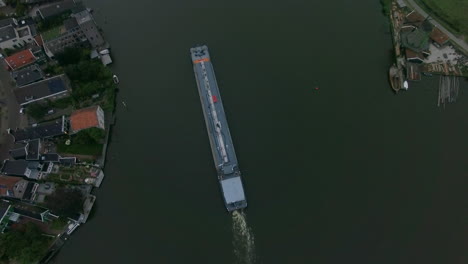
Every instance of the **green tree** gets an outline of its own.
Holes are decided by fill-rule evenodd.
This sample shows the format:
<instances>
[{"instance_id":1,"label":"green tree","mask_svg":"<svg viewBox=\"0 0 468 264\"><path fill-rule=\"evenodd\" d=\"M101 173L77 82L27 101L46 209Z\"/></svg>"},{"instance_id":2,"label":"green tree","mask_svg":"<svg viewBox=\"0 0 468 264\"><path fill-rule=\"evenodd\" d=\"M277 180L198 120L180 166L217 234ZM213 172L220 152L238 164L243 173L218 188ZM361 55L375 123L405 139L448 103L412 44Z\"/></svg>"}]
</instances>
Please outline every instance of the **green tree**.
<instances>
[{"instance_id":1,"label":"green tree","mask_svg":"<svg viewBox=\"0 0 468 264\"><path fill-rule=\"evenodd\" d=\"M47 196L45 203L46 207L50 209L54 213L67 217L72 217L79 213L81 213L83 209L83 205L84 199L82 192L80 190L63 187L57 189L52 195Z\"/></svg>"},{"instance_id":2,"label":"green tree","mask_svg":"<svg viewBox=\"0 0 468 264\"><path fill-rule=\"evenodd\" d=\"M82 132L87 132L90 137L97 143L104 139L105 135L105 131L99 128L90 128Z\"/></svg>"},{"instance_id":3,"label":"green tree","mask_svg":"<svg viewBox=\"0 0 468 264\"><path fill-rule=\"evenodd\" d=\"M37 226L32 223L27 223L22 230L11 230L0 236L0 259L5 260L11 260L26 264L36 262L44 255L50 242L49 238L42 235L42 233Z\"/></svg>"},{"instance_id":4,"label":"green tree","mask_svg":"<svg viewBox=\"0 0 468 264\"><path fill-rule=\"evenodd\" d=\"M21 17L25 15L27 11L27 9L26 5L22 4L23 3L19 3L16 5L15 12L18 17Z\"/></svg>"},{"instance_id":5,"label":"green tree","mask_svg":"<svg viewBox=\"0 0 468 264\"><path fill-rule=\"evenodd\" d=\"M48 106L39 103L35 103L27 106L26 111L27 115L31 117L36 120L40 120L46 115L48 110Z\"/></svg>"}]
</instances>

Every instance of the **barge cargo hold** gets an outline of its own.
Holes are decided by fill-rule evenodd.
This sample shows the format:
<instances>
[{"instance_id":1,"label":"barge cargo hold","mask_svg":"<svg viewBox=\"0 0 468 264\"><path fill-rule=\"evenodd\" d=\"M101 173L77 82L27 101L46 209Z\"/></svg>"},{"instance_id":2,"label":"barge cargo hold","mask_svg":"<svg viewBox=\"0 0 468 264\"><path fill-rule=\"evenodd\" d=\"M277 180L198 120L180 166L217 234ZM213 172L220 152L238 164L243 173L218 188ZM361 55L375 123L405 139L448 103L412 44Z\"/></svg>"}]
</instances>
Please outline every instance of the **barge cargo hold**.
<instances>
[{"instance_id":1,"label":"barge cargo hold","mask_svg":"<svg viewBox=\"0 0 468 264\"><path fill-rule=\"evenodd\" d=\"M247 207L247 203L244 191L240 172L237 159L219 91L216 80L213 67L210 58L207 45L193 47L190 49L194 70L196 80L208 134L219 182L226 207L229 212Z\"/></svg>"}]
</instances>

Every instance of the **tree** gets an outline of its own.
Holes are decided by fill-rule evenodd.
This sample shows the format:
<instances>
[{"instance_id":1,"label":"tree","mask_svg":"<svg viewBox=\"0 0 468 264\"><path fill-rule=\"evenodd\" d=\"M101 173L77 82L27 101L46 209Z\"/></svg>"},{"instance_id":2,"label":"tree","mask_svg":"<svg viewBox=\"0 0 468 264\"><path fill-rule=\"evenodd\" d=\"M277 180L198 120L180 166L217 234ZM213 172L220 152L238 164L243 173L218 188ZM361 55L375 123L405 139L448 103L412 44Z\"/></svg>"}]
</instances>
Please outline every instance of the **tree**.
<instances>
[{"instance_id":1,"label":"tree","mask_svg":"<svg viewBox=\"0 0 468 264\"><path fill-rule=\"evenodd\" d=\"M22 230L11 230L0 236L0 259L5 260L14 260L18 262L26 264L29 263L33 263L39 260L45 253L48 247L50 240L49 238L42 235L42 233L38 227L32 223L27 223Z\"/></svg>"},{"instance_id":2,"label":"tree","mask_svg":"<svg viewBox=\"0 0 468 264\"><path fill-rule=\"evenodd\" d=\"M40 120L41 119L47 114L48 108L48 107L39 103L35 103L35 104L29 104L26 110L27 115L31 117L36 120Z\"/></svg>"},{"instance_id":3,"label":"tree","mask_svg":"<svg viewBox=\"0 0 468 264\"><path fill-rule=\"evenodd\" d=\"M83 195L81 191L77 189L73 189L64 187L60 187L51 195L46 197L45 203L46 207L50 209L54 213L61 215L61 216L72 217L79 213L81 213L83 209L83 204L84 200Z\"/></svg>"},{"instance_id":4,"label":"tree","mask_svg":"<svg viewBox=\"0 0 468 264\"><path fill-rule=\"evenodd\" d=\"M97 128L93 127L95 128L90 128L86 130L85 130L89 135L92 139L93 138L96 143L102 142L100 141L103 140L105 136L105 134L104 130L100 129L101 128Z\"/></svg>"},{"instance_id":5,"label":"tree","mask_svg":"<svg viewBox=\"0 0 468 264\"><path fill-rule=\"evenodd\" d=\"M27 7L23 4L21 3L19 3L16 5L15 12L18 17L21 17L25 15L27 10Z\"/></svg>"}]
</instances>

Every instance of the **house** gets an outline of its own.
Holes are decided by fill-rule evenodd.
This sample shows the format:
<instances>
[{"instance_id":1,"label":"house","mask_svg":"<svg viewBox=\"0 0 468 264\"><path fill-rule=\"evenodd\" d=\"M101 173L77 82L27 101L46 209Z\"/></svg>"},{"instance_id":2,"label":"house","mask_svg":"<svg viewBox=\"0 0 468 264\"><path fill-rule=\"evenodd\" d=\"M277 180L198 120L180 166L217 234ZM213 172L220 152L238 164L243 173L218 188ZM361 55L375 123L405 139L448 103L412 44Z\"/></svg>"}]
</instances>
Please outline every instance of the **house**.
<instances>
[{"instance_id":1,"label":"house","mask_svg":"<svg viewBox=\"0 0 468 264\"><path fill-rule=\"evenodd\" d=\"M56 219L56 216L52 215L48 209L38 206L32 204L27 202L19 201L12 201L11 205L13 209L11 213L12 213L12 217L10 217L10 219L14 218L17 222L21 217L32 219L37 221L44 222L51 218L51 216Z\"/></svg>"},{"instance_id":2,"label":"house","mask_svg":"<svg viewBox=\"0 0 468 264\"><path fill-rule=\"evenodd\" d=\"M24 128L24 129L9 130L9 132L14 138L15 142L27 142L36 139L40 139L49 138L66 134L68 125L66 120L63 115L62 118L45 123L42 123L36 126Z\"/></svg>"},{"instance_id":3,"label":"house","mask_svg":"<svg viewBox=\"0 0 468 264\"><path fill-rule=\"evenodd\" d=\"M71 16L75 18L80 28L83 32L91 45L94 48L102 47L106 45L106 43L99 30L90 12L82 5L74 9Z\"/></svg>"},{"instance_id":4,"label":"house","mask_svg":"<svg viewBox=\"0 0 468 264\"><path fill-rule=\"evenodd\" d=\"M36 62L37 58L33 53L31 49L27 49L16 53L10 56L5 58L5 62L6 62L10 69L15 70L33 63Z\"/></svg>"},{"instance_id":5,"label":"house","mask_svg":"<svg viewBox=\"0 0 468 264\"><path fill-rule=\"evenodd\" d=\"M31 181L28 181L20 177L0 176L0 196L5 197L16 198L16 199L32 201L35 199L35 195L39 184Z\"/></svg>"},{"instance_id":6,"label":"house","mask_svg":"<svg viewBox=\"0 0 468 264\"><path fill-rule=\"evenodd\" d=\"M18 87L24 86L31 83L38 81L43 79L44 77L42 70L35 64L24 68L17 71L13 71L11 74L13 79L15 80Z\"/></svg>"},{"instance_id":7,"label":"house","mask_svg":"<svg viewBox=\"0 0 468 264\"><path fill-rule=\"evenodd\" d=\"M406 47L405 52L407 60L407 61L417 63L422 63L424 59L424 56L422 52L417 52L412 50Z\"/></svg>"},{"instance_id":8,"label":"house","mask_svg":"<svg viewBox=\"0 0 468 264\"><path fill-rule=\"evenodd\" d=\"M54 219L59 217L51 214L49 210L45 208L37 206L27 202L10 200L4 199L0 199L0 232L2 233L9 227L11 222L15 223L20 222L24 219L27 223L31 220L43 222Z\"/></svg>"},{"instance_id":9,"label":"house","mask_svg":"<svg viewBox=\"0 0 468 264\"><path fill-rule=\"evenodd\" d=\"M71 115L70 120L70 129L72 133L76 133L82 130L90 128L96 128L105 129L104 118L104 112L100 106L94 106L74 111Z\"/></svg>"},{"instance_id":10,"label":"house","mask_svg":"<svg viewBox=\"0 0 468 264\"><path fill-rule=\"evenodd\" d=\"M40 144L40 139L35 139L27 142L27 151L26 160L35 161L39 160L39 151L41 143Z\"/></svg>"},{"instance_id":11,"label":"house","mask_svg":"<svg viewBox=\"0 0 468 264\"><path fill-rule=\"evenodd\" d=\"M18 24L17 20L13 18L8 18L0 21L0 49L7 49L5 48L11 49L18 48L26 44L26 43L30 43L34 42L35 27L31 27L24 21L20 21L20 24Z\"/></svg>"},{"instance_id":12,"label":"house","mask_svg":"<svg viewBox=\"0 0 468 264\"><path fill-rule=\"evenodd\" d=\"M69 11L76 6L76 5L74 0L63 0L65 1L58 2L42 7L38 9L37 14L39 16L43 19L47 19L64 13Z\"/></svg>"},{"instance_id":13,"label":"house","mask_svg":"<svg viewBox=\"0 0 468 264\"><path fill-rule=\"evenodd\" d=\"M21 159L25 159L27 154L27 144L19 143L21 144L16 144L16 146L12 149L9 152L10 156L14 159L16 160Z\"/></svg>"},{"instance_id":14,"label":"house","mask_svg":"<svg viewBox=\"0 0 468 264\"><path fill-rule=\"evenodd\" d=\"M410 25L416 27L420 27L425 20L425 17L413 10L413 11L409 13L406 17L405 21L405 25Z\"/></svg>"},{"instance_id":15,"label":"house","mask_svg":"<svg viewBox=\"0 0 468 264\"><path fill-rule=\"evenodd\" d=\"M54 100L70 96L71 89L68 78L63 74L62 75L56 76L37 82L20 87L14 89L14 93L18 103L22 106L35 102L38 102L46 99L49 100Z\"/></svg>"},{"instance_id":16,"label":"house","mask_svg":"<svg viewBox=\"0 0 468 264\"><path fill-rule=\"evenodd\" d=\"M436 27L434 27L430 35L430 37L433 42L435 46L439 47L439 48L443 46L449 41L449 37L438 28Z\"/></svg>"},{"instance_id":17,"label":"house","mask_svg":"<svg viewBox=\"0 0 468 264\"><path fill-rule=\"evenodd\" d=\"M72 17L64 21L63 25L59 26L48 31L42 34L43 46L46 54L51 58L55 55L64 51L66 47L83 46L89 45L86 36L82 30L81 30L76 18Z\"/></svg>"},{"instance_id":18,"label":"house","mask_svg":"<svg viewBox=\"0 0 468 264\"><path fill-rule=\"evenodd\" d=\"M47 171L48 167L44 169L44 164L39 163L34 161L18 160L10 161L12 160L5 160L1 169L0 174L11 176L18 176L36 180L40 178L42 171Z\"/></svg>"},{"instance_id":19,"label":"house","mask_svg":"<svg viewBox=\"0 0 468 264\"><path fill-rule=\"evenodd\" d=\"M10 150L9 152L11 157L15 159L16 160L22 159L31 160L39 160L39 150L41 145L40 140L41 139L33 139L35 140L28 141L26 144L22 143L17 144L14 149Z\"/></svg>"}]
</instances>

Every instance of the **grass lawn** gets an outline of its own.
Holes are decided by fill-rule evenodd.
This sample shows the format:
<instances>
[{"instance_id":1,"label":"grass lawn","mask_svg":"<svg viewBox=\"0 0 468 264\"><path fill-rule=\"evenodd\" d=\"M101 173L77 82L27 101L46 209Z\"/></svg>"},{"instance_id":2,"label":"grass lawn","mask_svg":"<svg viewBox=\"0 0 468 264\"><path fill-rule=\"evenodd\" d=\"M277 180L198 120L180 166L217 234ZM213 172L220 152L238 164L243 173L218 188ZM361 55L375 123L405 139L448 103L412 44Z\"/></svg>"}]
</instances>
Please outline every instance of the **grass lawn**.
<instances>
[{"instance_id":1,"label":"grass lawn","mask_svg":"<svg viewBox=\"0 0 468 264\"><path fill-rule=\"evenodd\" d=\"M68 146L64 144L58 144L57 147L58 152L63 153L73 154L84 155L100 156L102 152L103 146L103 144L94 144L90 145L78 144L73 144Z\"/></svg>"},{"instance_id":2,"label":"grass lawn","mask_svg":"<svg viewBox=\"0 0 468 264\"><path fill-rule=\"evenodd\" d=\"M45 42L46 41L56 38L60 35L60 27L55 27L43 33L42 32L42 36Z\"/></svg>"},{"instance_id":3,"label":"grass lawn","mask_svg":"<svg viewBox=\"0 0 468 264\"><path fill-rule=\"evenodd\" d=\"M437 17L454 30L458 33L462 35L468 40L468 1L464 0L419 0L416 2L422 3L422 7Z\"/></svg>"}]
</instances>

